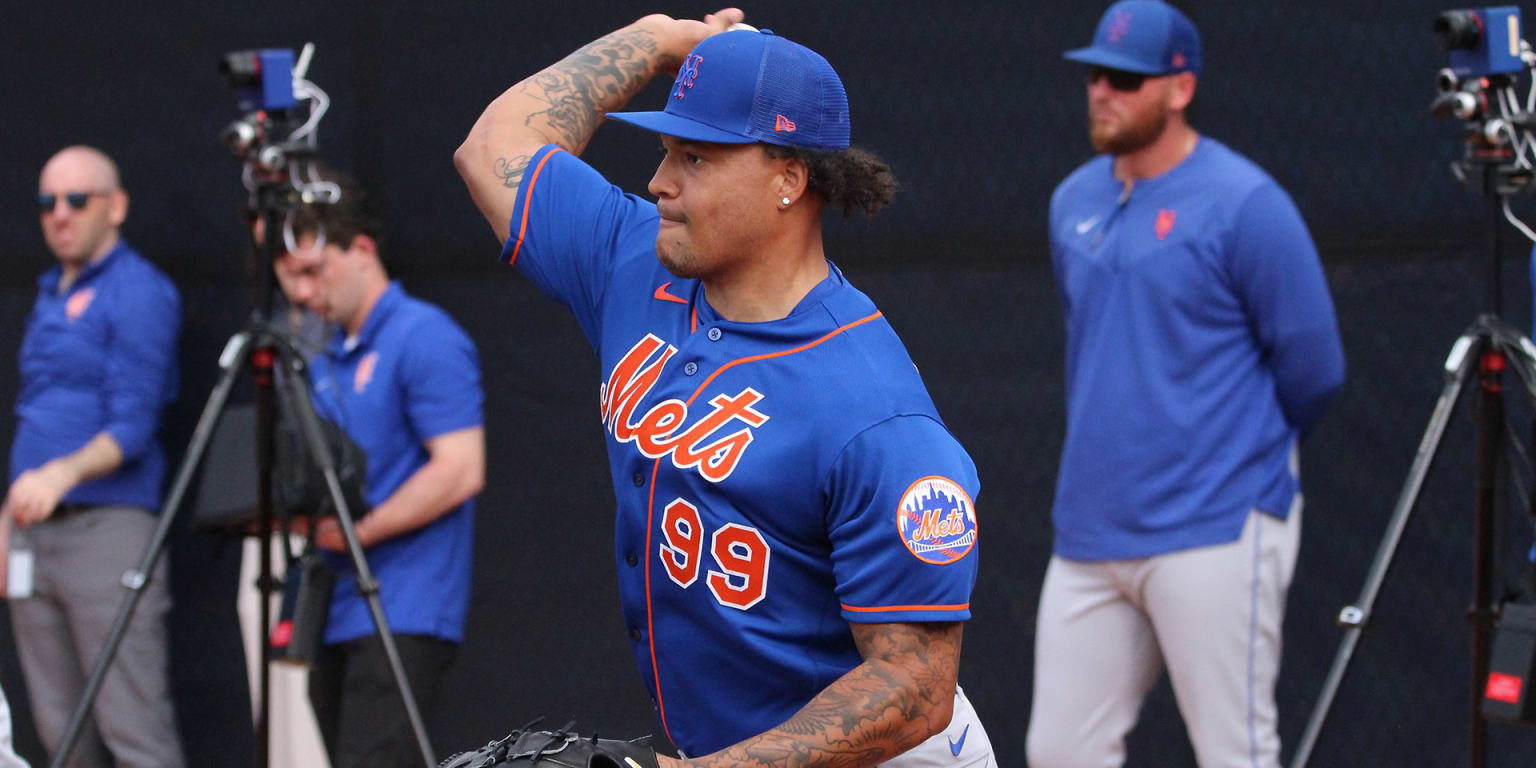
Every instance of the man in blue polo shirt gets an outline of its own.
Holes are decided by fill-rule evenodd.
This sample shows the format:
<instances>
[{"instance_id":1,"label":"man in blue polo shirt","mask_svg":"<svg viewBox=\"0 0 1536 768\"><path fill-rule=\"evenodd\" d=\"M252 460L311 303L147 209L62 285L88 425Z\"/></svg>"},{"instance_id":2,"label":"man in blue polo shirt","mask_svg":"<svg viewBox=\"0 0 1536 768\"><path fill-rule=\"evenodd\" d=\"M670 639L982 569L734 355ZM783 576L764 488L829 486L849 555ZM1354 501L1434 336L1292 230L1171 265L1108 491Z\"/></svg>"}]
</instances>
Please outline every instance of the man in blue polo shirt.
<instances>
[{"instance_id":1,"label":"man in blue polo shirt","mask_svg":"<svg viewBox=\"0 0 1536 768\"><path fill-rule=\"evenodd\" d=\"M427 711L462 638L470 593L474 500L484 482L484 450L478 356L472 341L443 310L410 296L388 276L380 256L381 226L360 189L345 181L339 203L298 210L291 223L295 249L279 257L274 265L290 298L339 328L325 352L310 363L316 412L338 425L367 455L364 495L371 510L357 513L356 531L378 582L385 615L397 642L407 678L420 705ZM338 572L323 648L310 673L310 695L333 768L419 765L420 757L365 600L360 593L336 518L322 518L312 534Z\"/></svg>"},{"instance_id":2,"label":"man in blue polo shirt","mask_svg":"<svg viewBox=\"0 0 1536 768\"><path fill-rule=\"evenodd\" d=\"M1125 0L1104 13L1092 45L1065 55L1086 65L1090 138L1100 154L1063 181L1052 198L1049 232L1058 287L1066 319L1067 428L1053 513L1055 544L1039 603L1032 716L1026 746L1034 767L1119 765L1124 761L1124 736L1134 724L1143 699L1165 663L1200 766L1278 766L1274 694L1285 599L1297 552L1301 505L1296 448L1343 382L1344 363L1334 312L1317 254L1297 209L1276 183L1257 166L1211 138L1201 136L1184 120L1202 66L1198 31L1184 15L1158 0Z\"/></svg>"},{"instance_id":3,"label":"man in blue polo shirt","mask_svg":"<svg viewBox=\"0 0 1536 768\"><path fill-rule=\"evenodd\" d=\"M9 460L10 486L0 513L0 531L13 526L7 582L12 621L38 734L49 750L56 748L124 597L120 578L142 558L156 526L154 511L160 506L164 456L156 437L163 407L176 395L180 309L178 293L168 278L118 237L129 206L114 163L97 149L75 145L60 151L45 165L39 181L40 216L45 239L59 264L44 274L20 349L21 387L16 406L17 425ZM121 766L179 766L183 763L169 691L165 621L171 602L163 558L154 570L92 710L96 728L86 730L68 765L103 767L102 742Z\"/></svg>"}]
</instances>

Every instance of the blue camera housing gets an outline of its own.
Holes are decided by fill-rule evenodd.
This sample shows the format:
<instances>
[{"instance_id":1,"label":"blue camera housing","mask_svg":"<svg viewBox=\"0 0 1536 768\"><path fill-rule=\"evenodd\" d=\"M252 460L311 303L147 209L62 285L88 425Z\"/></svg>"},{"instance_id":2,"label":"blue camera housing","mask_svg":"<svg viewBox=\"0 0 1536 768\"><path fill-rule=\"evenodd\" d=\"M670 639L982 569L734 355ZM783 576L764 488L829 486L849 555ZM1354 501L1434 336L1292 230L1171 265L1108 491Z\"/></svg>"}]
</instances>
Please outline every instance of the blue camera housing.
<instances>
[{"instance_id":1,"label":"blue camera housing","mask_svg":"<svg viewBox=\"0 0 1536 768\"><path fill-rule=\"evenodd\" d=\"M291 109L298 104L293 90L293 72L295 61L295 52L291 49L263 49L257 52L261 75L256 86L237 89L238 107L243 111L266 110L271 111Z\"/></svg>"},{"instance_id":2,"label":"blue camera housing","mask_svg":"<svg viewBox=\"0 0 1536 768\"><path fill-rule=\"evenodd\" d=\"M1481 23L1482 33L1475 48L1449 50L1449 68L1461 79L1500 74L1515 74L1525 69L1520 54L1521 31L1519 7L1504 6L1471 10Z\"/></svg>"}]
</instances>

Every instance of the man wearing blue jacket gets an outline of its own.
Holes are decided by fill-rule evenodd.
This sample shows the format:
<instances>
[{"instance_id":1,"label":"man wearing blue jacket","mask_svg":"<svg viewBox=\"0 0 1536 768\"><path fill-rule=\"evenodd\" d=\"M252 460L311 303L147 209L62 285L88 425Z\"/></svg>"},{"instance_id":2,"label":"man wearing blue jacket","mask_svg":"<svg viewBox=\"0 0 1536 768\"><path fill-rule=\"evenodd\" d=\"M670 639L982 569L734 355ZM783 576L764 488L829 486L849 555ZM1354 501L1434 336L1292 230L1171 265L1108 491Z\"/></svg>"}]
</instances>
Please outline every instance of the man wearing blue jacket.
<instances>
[{"instance_id":1,"label":"man wearing blue jacket","mask_svg":"<svg viewBox=\"0 0 1536 768\"><path fill-rule=\"evenodd\" d=\"M13 627L38 733L48 750L56 749L124 596L120 578L140 560L155 530L166 458L157 440L162 410L176 395L180 300L170 279L118 237L129 206L114 163L98 149L75 145L59 151L44 167L39 182L39 212L45 240L59 264L42 275L20 350L20 390L16 405L17 428L9 456L9 488L0 512L0 530L12 531L7 585ZM119 766L178 768L183 762L169 690L165 619L171 604L164 559L152 574L92 710L95 726L72 753L70 766L100 766L103 741Z\"/></svg>"},{"instance_id":2,"label":"man wearing blue jacket","mask_svg":"<svg viewBox=\"0 0 1536 768\"><path fill-rule=\"evenodd\" d=\"M1064 180L1052 196L1049 240L1068 333L1066 356L1067 426L1053 513L1056 541L1039 603L1033 706L1027 744L1030 764L1039 768L1120 765L1144 696L1166 666L1200 766L1278 766L1275 695L1284 604L1298 549L1301 504L1296 448L1343 382L1344 362L1334 311L1315 248L1293 201L1263 170L1215 140L1199 135L1185 120L1202 64L1198 32L1183 14L1158 0L1124 0L1105 12L1091 46L1065 54L1086 68L1090 138L1100 154Z\"/></svg>"}]
</instances>

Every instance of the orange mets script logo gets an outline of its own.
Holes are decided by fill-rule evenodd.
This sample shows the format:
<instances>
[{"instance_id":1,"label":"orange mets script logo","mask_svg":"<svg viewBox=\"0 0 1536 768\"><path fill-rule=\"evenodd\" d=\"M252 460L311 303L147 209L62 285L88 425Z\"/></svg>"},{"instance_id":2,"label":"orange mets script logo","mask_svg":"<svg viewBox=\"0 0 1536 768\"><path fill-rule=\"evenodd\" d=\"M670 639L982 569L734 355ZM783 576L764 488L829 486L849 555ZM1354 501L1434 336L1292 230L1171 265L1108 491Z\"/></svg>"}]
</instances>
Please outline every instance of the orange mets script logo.
<instances>
[{"instance_id":1,"label":"orange mets script logo","mask_svg":"<svg viewBox=\"0 0 1536 768\"><path fill-rule=\"evenodd\" d=\"M684 98L687 90L692 88L699 73L699 65L702 61L702 57L694 54L688 54L679 70L675 82L672 97L679 99Z\"/></svg>"},{"instance_id":2,"label":"orange mets script logo","mask_svg":"<svg viewBox=\"0 0 1536 768\"><path fill-rule=\"evenodd\" d=\"M936 565L947 565L962 559L973 547L978 534L973 504L967 492L957 483L945 477L929 476L912 483L903 495L897 511L898 530L907 549L921 561Z\"/></svg>"},{"instance_id":3,"label":"orange mets script logo","mask_svg":"<svg viewBox=\"0 0 1536 768\"><path fill-rule=\"evenodd\" d=\"M706 480L717 483L729 477L740 462L743 454L754 438L751 428L763 426L770 418L752 407L765 396L749 387L734 395L719 394L709 400L710 411L686 429L679 430L688 420L688 403L675 399L668 399L653 406L636 420L634 416L639 404L656 385L666 364L679 350L648 333L621 358L600 390L603 425L619 443L632 442L643 455L655 459L668 458L675 467L682 470L695 469ZM716 434L739 421L746 425L721 437Z\"/></svg>"}]
</instances>

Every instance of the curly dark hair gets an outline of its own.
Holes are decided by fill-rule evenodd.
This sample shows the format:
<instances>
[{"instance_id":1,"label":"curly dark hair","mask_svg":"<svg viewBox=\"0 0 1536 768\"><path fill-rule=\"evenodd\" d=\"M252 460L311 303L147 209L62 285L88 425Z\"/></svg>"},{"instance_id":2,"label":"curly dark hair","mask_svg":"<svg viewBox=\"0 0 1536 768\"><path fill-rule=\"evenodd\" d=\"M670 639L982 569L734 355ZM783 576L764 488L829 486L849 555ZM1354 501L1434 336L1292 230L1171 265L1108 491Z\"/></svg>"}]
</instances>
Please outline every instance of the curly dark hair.
<instances>
[{"instance_id":1,"label":"curly dark hair","mask_svg":"<svg viewBox=\"0 0 1536 768\"><path fill-rule=\"evenodd\" d=\"M322 179L337 184L341 190L339 201L329 204L304 204L294 210L291 220L292 233L295 239L308 235L314 235L323 230L326 241L346 249L358 235L365 235L375 241L382 263L385 237L382 222L369 196L355 180L343 173L327 168L319 174Z\"/></svg>"},{"instance_id":2,"label":"curly dark hair","mask_svg":"<svg viewBox=\"0 0 1536 768\"><path fill-rule=\"evenodd\" d=\"M763 144L770 157L801 159L806 163L809 173L808 189L820 197L832 208L841 210L846 218L855 210L862 210L866 216L874 216L892 202L899 185L889 165L869 151L854 147L839 151L823 152L769 144Z\"/></svg>"}]
</instances>

